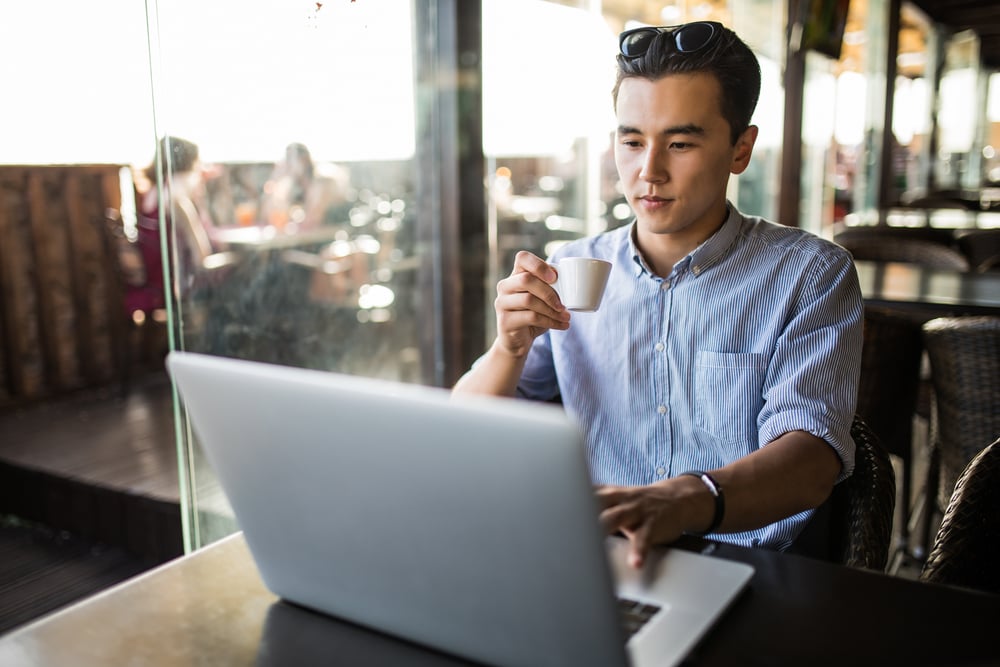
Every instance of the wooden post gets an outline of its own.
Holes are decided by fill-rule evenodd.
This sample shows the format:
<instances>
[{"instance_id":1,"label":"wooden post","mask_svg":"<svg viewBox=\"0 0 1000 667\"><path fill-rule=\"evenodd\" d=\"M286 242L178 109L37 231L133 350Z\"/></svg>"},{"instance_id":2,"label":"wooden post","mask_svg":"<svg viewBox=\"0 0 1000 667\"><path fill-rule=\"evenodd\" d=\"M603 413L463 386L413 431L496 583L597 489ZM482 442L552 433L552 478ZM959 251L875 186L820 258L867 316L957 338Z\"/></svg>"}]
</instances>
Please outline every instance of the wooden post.
<instances>
[{"instance_id":1,"label":"wooden post","mask_svg":"<svg viewBox=\"0 0 1000 667\"><path fill-rule=\"evenodd\" d=\"M786 38L785 68L783 77L784 89L784 117L777 213L777 221L782 224L794 227L800 226L801 175L802 159L802 125L805 61L805 53L793 34L799 21L800 7L798 0L788 0L788 34Z\"/></svg>"}]
</instances>

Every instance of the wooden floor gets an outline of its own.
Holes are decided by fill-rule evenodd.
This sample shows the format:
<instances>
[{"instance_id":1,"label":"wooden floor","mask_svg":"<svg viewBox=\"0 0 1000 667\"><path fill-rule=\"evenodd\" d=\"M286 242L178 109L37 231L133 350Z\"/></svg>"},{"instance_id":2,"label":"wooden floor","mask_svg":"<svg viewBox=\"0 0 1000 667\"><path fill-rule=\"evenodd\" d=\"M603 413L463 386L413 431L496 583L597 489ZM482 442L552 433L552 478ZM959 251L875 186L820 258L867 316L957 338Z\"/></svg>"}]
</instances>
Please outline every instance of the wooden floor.
<instances>
[{"instance_id":1,"label":"wooden floor","mask_svg":"<svg viewBox=\"0 0 1000 667\"><path fill-rule=\"evenodd\" d=\"M171 386L164 372L154 372L134 379L124 395L114 387L91 390L67 397L0 413L0 634L182 554L183 547Z\"/></svg>"},{"instance_id":2,"label":"wooden floor","mask_svg":"<svg viewBox=\"0 0 1000 667\"><path fill-rule=\"evenodd\" d=\"M168 502L179 502L178 470L171 387L165 372L154 372L134 380L124 396L114 386L90 390L71 397L22 408L0 415L0 462Z\"/></svg>"},{"instance_id":3,"label":"wooden floor","mask_svg":"<svg viewBox=\"0 0 1000 667\"><path fill-rule=\"evenodd\" d=\"M156 565L121 548L97 542L66 532L10 516L0 516L0 635L15 628L130 578Z\"/></svg>"}]
</instances>

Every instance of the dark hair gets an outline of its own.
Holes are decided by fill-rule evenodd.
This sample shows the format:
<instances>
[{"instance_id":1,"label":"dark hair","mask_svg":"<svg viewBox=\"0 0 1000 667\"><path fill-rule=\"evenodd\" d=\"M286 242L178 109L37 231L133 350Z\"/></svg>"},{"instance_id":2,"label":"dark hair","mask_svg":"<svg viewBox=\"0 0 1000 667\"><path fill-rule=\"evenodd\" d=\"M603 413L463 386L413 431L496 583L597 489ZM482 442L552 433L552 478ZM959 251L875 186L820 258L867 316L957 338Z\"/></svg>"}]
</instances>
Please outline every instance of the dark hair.
<instances>
[{"instance_id":1,"label":"dark hair","mask_svg":"<svg viewBox=\"0 0 1000 667\"><path fill-rule=\"evenodd\" d=\"M144 171L147 178L152 182L156 182L158 160L161 161L160 166L165 177L169 173L184 173L193 169L199 157L199 148L192 142L178 137L164 136L160 141L157 149L157 153L152 162Z\"/></svg>"},{"instance_id":2,"label":"dark hair","mask_svg":"<svg viewBox=\"0 0 1000 667\"><path fill-rule=\"evenodd\" d=\"M298 142L294 142L286 145L286 163L292 160L297 160L302 166L305 176L310 179L313 177L315 167L309 150L305 144Z\"/></svg>"},{"instance_id":3,"label":"dark hair","mask_svg":"<svg viewBox=\"0 0 1000 667\"><path fill-rule=\"evenodd\" d=\"M761 84L760 65L752 50L730 29L723 27L718 37L707 47L695 52L682 53L673 48L671 33L661 33L654 38L646 53L638 57L627 58L619 53L617 57L617 77L612 93L615 106L621 82L627 78L640 77L655 81L667 75L686 73L706 73L715 77L720 85L720 99L721 113L730 125L732 144L748 128L759 97Z\"/></svg>"}]
</instances>

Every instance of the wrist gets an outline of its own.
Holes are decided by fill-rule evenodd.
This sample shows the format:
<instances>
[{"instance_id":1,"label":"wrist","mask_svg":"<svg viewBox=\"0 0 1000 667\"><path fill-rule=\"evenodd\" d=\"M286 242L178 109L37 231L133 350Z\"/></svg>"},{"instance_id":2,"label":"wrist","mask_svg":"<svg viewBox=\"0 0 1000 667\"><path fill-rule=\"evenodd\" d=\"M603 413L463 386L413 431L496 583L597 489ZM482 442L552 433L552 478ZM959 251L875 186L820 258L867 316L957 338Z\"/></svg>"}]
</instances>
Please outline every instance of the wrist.
<instances>
[{"instance_id":1,"label":"wrist","mask_svg":"<svg viewBox=\"0 0 1000 667\"><path fill-rule=\"evenodd\" d=\"M526 346L520 341L512 338L500 333L495 340L489 351L494 356L506 363L518 365L523 365L526 360L531 348L531 341Z\"/></svg>"},{"instance_id":2,"label":"wrist","mask_svg":"<svg viewBox=\"0 0 1000 667\"><path fill-rule=\"evenodd\" d=\"M712 514L711 521L704 530L689 530L688 533L699 536L703 536L715 532L723 522L725 514L725 498L723 490L721 486L713 476L703 471L695 470L681 472L679 476L689 476L698 479L710 494L712 499Z\"/></svg>"}]
</instances>

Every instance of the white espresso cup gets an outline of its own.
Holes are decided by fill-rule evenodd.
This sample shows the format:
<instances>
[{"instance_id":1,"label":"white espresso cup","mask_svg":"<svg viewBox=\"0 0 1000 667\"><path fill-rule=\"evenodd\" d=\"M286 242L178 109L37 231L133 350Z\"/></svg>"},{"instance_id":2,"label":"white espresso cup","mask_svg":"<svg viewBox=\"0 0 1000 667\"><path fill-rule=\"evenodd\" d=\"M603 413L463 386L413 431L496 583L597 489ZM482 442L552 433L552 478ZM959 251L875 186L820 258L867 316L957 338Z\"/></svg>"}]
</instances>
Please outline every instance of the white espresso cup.
<instances>
[{"instance_id":1,"label":"white espresso cup","mask_svg":"<svg viewBox=\"0 0 1000 667\"><path fill-rule=\"evenodd\" d=\"M554 286L564 306L570 310L584 312L593 312L599 308L612 266L611 262L587 257L568 257L559 260L555 265L558 276Z\"/></svg>"}]
</instances>

